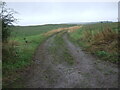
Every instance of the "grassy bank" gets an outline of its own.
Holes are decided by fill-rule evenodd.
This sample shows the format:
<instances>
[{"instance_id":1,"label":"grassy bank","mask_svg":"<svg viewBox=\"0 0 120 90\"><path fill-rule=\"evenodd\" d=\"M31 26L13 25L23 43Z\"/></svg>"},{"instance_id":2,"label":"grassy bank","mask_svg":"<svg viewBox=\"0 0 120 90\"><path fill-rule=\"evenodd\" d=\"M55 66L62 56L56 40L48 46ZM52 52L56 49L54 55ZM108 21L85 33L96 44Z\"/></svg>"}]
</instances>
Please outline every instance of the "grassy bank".
<instances>
[{"instance_id":1,"label":"grassy bank","mask_svg":"<svg viewBox=\"0 0 120 90\"><path fill-rule=\"evenodd\" d=\"M81 46L85 50L92 53L93 54L97 56L101 59L107 61L114 62L112 63L117 63L118 61L118 40L117 42L118 38L118 28L117 23L98 23L96 24L91 24L83 25L80 29L76 30L76 32L69 33L70 39L75 43Z\"/></svg>"},{"instance_id":2,"label":"grassy bank","mask_svg":"<svg viewBox=\"0 0 120 90\"><path fill-rule=\"evenodd\" d=\"M38 46L47 39L50 35L43 35L47 32L51 30L63 27L70 27L75 25L70 25L62 24L64 25L60 24L62 25L50 25L34 26L16 26L11 28L12 32L11 33L11 37L9 39L8 43L3 43L3 63L2 67L3 71L3 87L5 87L9 84L13 82L15 82L13 81L20 77L19 71L20 72L21 72L30 65L32 64L32 59L35 51Z\"/></svg>"}]
</instances>

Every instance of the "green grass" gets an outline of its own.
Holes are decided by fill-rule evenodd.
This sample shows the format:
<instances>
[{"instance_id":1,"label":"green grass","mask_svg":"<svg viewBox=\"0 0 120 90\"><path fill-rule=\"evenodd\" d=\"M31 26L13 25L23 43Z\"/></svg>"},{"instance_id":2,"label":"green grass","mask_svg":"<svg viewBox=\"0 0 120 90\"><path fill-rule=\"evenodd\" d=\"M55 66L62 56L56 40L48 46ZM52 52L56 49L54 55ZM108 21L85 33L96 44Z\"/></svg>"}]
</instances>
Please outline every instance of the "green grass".
<instances>
[{"instance_id":1,"label":"green grass","mask_svg":"<svg viewBox=\"0 0 120 90\"><path fill-rule=\"evenodd\" d=\"M69 36L70 40L82 47L83 47L83 49L94 54L100 58L100 59L108 61L115 63L119 62L118 61L118 53L117 49L118 50L117 46L118 44L117 40L118 36L118 23L97 23L95 24L88 24L81 26L83 27L79 29L75 32L69 33Z\"/></svg>"},{"instance_id":2,"label":"green grass","mask_svg":"<svg viewBox=\"0 0 120 90\"><path fill-rule=\"evenodd\" d=\"M71 65L75 64L74 63L74 60L72 56L70 54L67 48L65 47L64 42L64 41L61 35L63 35L63 33L58 34L55 38L55 41L53 42L55 42L57 47L56 48L56 49L61 50L62 50L62 56L64 61Z\"/></svg>"},{"instance_id":3,"label":"green grass","mask_svg":"<svg viewBox=\"0 0 120 90\"><path fill-rule=\"evenodd\" d=\"M50 53L52 53L54 60L54 62L61 63L65 62L69 65L73 65L74 64L74 60L72 56L70 54L68 50L65 45L64 41L61 35L63 35L64 32L61 32L59 33L55 36L53 43L55 44L50 47L49 48Z\"/></svg>"},{"instance_id":4,"label":"green grass","mask_svg":"<svg viewBox=\"0 0 120 90\"><path fill-rule=\"evenodd\" d=\"M32 63L32 59L35 51L39 44L43 42L47 37L43 37L43 36L41 33L40 35L30 36L27 37L30 43L25 43L23 40L16 38L16 42L17 41L20 43L17 47L13 48L12 48L14 52L17 52L17 54L15 57L13 52L12 56L8 56L8 58L5 58L8 60L3 61L3 79L9 77L9 75L12 76L17 79L19 76L20 75L14 75L18 73L15 72L23 69L23 71L25 67L31 65ZM9 84L8 82L7 84ZM4 82L3 83L4 85Z\"/></svg>"}]
</instances>

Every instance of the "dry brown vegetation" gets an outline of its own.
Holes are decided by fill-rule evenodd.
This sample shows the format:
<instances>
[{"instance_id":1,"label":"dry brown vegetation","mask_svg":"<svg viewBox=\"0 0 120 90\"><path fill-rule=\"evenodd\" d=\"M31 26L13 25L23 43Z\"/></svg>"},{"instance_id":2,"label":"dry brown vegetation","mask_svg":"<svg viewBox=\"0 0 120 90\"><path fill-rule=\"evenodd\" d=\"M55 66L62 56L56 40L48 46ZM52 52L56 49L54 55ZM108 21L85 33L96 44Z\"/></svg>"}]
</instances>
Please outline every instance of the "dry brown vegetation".
<instances>
[{"instance_id":1,"label":"dry brown vegetation","mask_svg":"<svg viewBox=\"0 0 120 90\"><path fill-rule=\"evenodd\" d=\"M88 38L88 39L87 43L88 41L90 46L91 46L90 50L93 51L94 48L94 51L98 50L102 51L102 50L106 51L110 53L116 52L117 50L117 43L118 45L117 41L118 37L118 33L117 32L112 30L108 28L107 28L102 31L100 31L95 34L93 34L89 32L88 31L84 32L84 39Z\"/></svg>"},{"instance_id":2,"label":"dry brown vegetation","mask_svg":"<svg viewBox=\"0 0 120 90\"><path fill-rule=\"evenodd\" d=\"M74 26L66 28L61 28L53 30L52 30L44 34L46 36L50 36L51 35L62 31L65 30L69 32L74 32L75 30L80 28L82 26Z\"/></svg>"},{"instance_id":3,"label":"dry brown vegetation","mask_svg":"<svg viewBox=\"0 0 120 90\"><path fill-rule=\"evenodd\" d=\"M2 46L3 46L2 49L3 53L2 51L3 59L5 61L11 59L11 57L14 58L14 56L17 56L15 48L16 48L16 46L20 45L20 43L16 41L12 40L8 41L7 43L3 43Z\"/></svg>"},{"instance_id":4,"label":"dry brown vegetation","mask_svg":"<svg viewBox=\"0 0 120 90\"><path fill-rule=\"evenodd\" d=\"M101 24L88 25L84 25L81 29L77 30L78 31L74 33L70 33L70 35L73 41L79 43L79 45L83 46L85 50L86 50L98 56L103 59L108 61L115 62L117 63L118 61L118 36L117 23L112 23L108 24L110 23L106 24L107 23L101 25Z\"/></svg>"}]
</instances>

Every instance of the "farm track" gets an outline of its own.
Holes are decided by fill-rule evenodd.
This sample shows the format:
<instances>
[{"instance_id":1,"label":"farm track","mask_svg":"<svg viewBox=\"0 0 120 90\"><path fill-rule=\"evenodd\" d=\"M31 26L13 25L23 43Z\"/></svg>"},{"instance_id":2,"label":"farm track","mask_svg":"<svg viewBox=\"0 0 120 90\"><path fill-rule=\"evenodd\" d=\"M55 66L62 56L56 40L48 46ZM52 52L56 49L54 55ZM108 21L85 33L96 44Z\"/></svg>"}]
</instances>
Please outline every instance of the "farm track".
<instances>
[{"instance_id":1,"label":"farm track","mask_svg":"<svg viewBox=\"0 0 120 90\"><path fill-rule=\"evenodd\" d=\"M67 36L67 34L63 34L62 37L64 41L65 47L69 52L69 53L74 59L74 65L69 65L63 60L61 60L61 58L57 58L58 56L55 55L55 56L51 53L49 52L49 48L53 46L54 46L54 41L55 37L59 34L57 34L51 37L47 40L43 44L39 46L34 57L34 64L30 70L26 75L28 75L24 77L26 78L24 82L24 87L29 88L113 88L118 87L118 69L116 65L98 60L98 59L83 51L82 51L80 47L75 45L71 42L69 40ZM59 59L60 60L63 62L61 63L56 63L55 58ZM60 53L60 49L58 48L57 52Z\"/></svg>"},{"instance_id":2,"label":"farm track","mask_svg":"<svg viewBox=\"0 0 120 90\"><path fill-rule=\"evenodd\" d=\"M80 47L76 46L71 42L69 40L67 36L67 34L62 35L65 43L66 48L70 51L69 52L73 57L75 61L75 64L70 66L70 65L65 64L64 62L59 64L60 63L54 63L56 58L59 59L56 55L55 59L52 54L49 53L48 48L54 44L53 42L57 34L48 39L48 40L39 47L36 53L34 60L34 65L26 78L25 87L30 88L89 88L111 88L116 87L118 86L117 82L118 78L118 71L117 66L114 65L109 63L98 60L90 55L81 50Z\"/></svg>"}]
</instances>

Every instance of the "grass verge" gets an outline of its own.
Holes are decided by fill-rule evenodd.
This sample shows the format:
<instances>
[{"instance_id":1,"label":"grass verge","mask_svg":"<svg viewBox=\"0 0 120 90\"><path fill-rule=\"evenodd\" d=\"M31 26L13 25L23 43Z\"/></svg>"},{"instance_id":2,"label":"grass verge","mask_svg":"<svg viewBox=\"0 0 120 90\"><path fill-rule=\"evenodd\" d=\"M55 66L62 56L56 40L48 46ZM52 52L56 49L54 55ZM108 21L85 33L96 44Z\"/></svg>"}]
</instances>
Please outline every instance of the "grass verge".
<instances>
[{"instance_id":1,"label":"grass verge","mask_svg":"<svg viewBox=\"0 0 120 90\"><path fill-rule=\"evenodd\" d=\"M118 32L117 23L99 23L95 24L83 25L80 29L76 30L76 32L69 33L69 36L70 40L82 47L83 47L83 49L97 56L101 59L107 61L109 61L113 63L118 63L118 40L117 42L118 38Z\"/></svg>"},{"instance_id":2,"label":"grass verge","mask_svg":"<svg viewBox=\"0 0 120 90\"><path fill-rule=\"evenodd\" d=\"M6 56L3 52L4 57L3 55L4 62L3 60L3 84L4 86L3 87L7 85L7 84L11 84L9 83L14 81L13 78L16 79L20 76L16 74L18 73L16 72L23 70L21 69L25 70L22 68L25 68L30 65L32 64L32 58L34 54L34 52L40 43L41 43L48 37L44 37L41 33L40 35L30 36L26 38L28 38L28 42L27 43L23 40L14 40L14 41L12 40L8 43L4 45L5 50L8 50L5 53L8 52ZM15 44L16 42L17 44L17 45Z\"/></svg>"}]
</instances>

